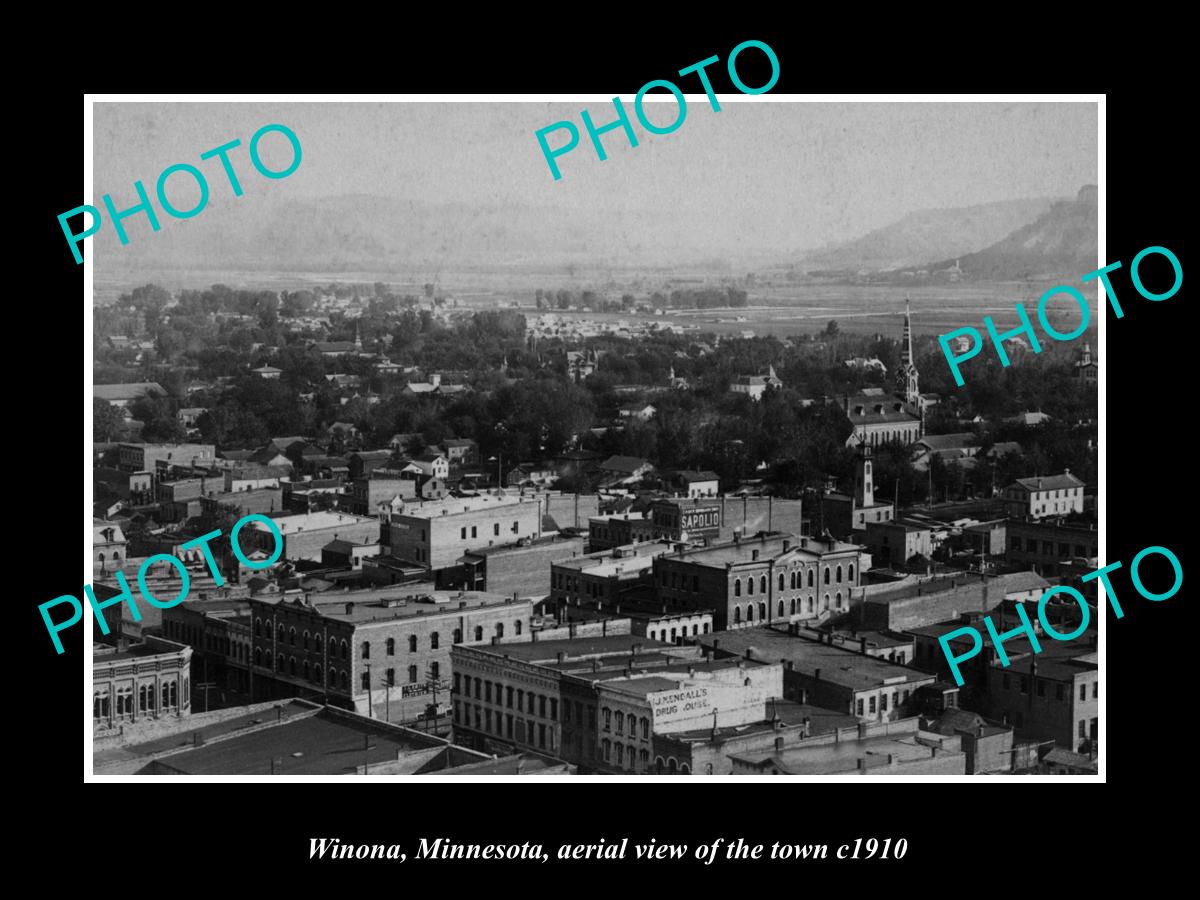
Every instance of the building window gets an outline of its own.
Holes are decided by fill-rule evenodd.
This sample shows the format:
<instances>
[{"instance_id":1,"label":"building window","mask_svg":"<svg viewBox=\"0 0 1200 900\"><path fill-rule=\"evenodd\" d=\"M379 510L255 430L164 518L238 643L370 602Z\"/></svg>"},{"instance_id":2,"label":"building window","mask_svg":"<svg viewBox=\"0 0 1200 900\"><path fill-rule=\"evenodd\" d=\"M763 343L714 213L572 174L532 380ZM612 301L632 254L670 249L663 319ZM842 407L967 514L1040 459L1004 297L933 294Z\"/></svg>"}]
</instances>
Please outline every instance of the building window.
<instances>
[{"instance_id":1,"label":"building window","mask_svg":"<svg viewBox=\"0 0 1200 900\"><path fill-rule=\"evenodd\" d=\"M550 720L555 721L558 717L558 703L557 699L551 698L550 701Z\"/></svg>"},{"instance_id":2,"label":"building window","mask_svg":"<svg viewBox=\"0 0 1200 900\"><path fill-rule=\"evenodd\" d=\"M547 698L543 695L539 695L538 700L539 700L538 707L538 715L544 719L546 716L546 706Z\"/></svg>"},{"instance_id":3,"label":"building window","mask_svg":"<svg viewBox=\"0 0 1200 900\"><path fill-rule=\"evenodd\" d=\"M460 529L460 539L465 540L467 536L467 530L465 526Z\"/></svg>"},{"instance_id":4,"label":"building window","mask_svg":"<svg viewBox=\"0 0 1200 900\"><path fill-rule=\"evenodd\" d=\"M610 761L611 749L611 741L605 738L602 742L602 757L605 762Z\"/></svg>"},{"instance_id":5,"label":"building window","mask_svg":"<svg viewBox=\"0 0 1200 900\"><path fill-rule=\"evenodd\" d=\"M323 670L321 664L316 664L314 667L314 680L318 683L323 685Z\"/></svg>"},{"instance_id":6,"label":"building window","mask_svg":"<svg viewBox=\"0 0 1200 900\"><path fill-rule=\"evenodd\" d=\"M395 638L388 638L386 642L386 655L391 656L395 655Z\"/></svg>"},{"instance_id":7,"label":"building window","mask_svg":"<svg viewBox=\"0 0 1200 900\"><path fill-rule=\"evenodd\" d=\"M395 668L388 668L386 671L386 679L385 684L390 687L395 685Z\"/></svg>"},{"instance_id":8,"label":"building window","mask_svg":"<svg viewBox=\"0 0 1200 900\"><path fill-rule=\"evenodd\" d=\"M624 733L624 720L625 718L623 712L617 711L615 715L615 721L616 725L615 730L616 734L621 735Z\"/></svg>"},{"instance_id":9,"label":"building window","mask_svg":"<svg viewBox=\"0 0 1200 900\"><path fill-rule=\"evenodd\" d=\"M741 579L734 579L734 596L741 596ZM665 579L665 572L664 577Z\"/></svg>"},{"instance_id":10,"label":"building window","mask_svg":"<svg viewBox=\"0 0 1200 900\"><path fill-rule=\"evenodd\" d=\"M314 634L314 644L316 652L320 653L322 651L323 643L322 636L319 634Z\"/></svg>"},{"instance_id":11,"label":"building window","mask_svg":"<svg viewBox=\"0 0 1200 900\"><path fill-rule=\"evenodd\" d=\"M847 570L847 580L852 583L854 582L854 564L849 564Z\"/></svg>"},{"instance_id":12,"label":"building window","mask_svg":"<svg viewBox=\"0 0 1200 900\"><path fill-rule=\"evenodd\" d=\"M494 536L499 536L500 532L500 527L499 523L495 523L494 526Z\"/></svg>"},{"instance_id":13,"label":"building window","mask_svg":"<svg viewBox=\"0 0 1200 900\"><path fill-rule=\"evenodd\" d=\"M504 627L503 623L496 623L495 628L497 638L504 638Z\"/></svg>"},{"instance_id":14,"label":"building window","mask_svg":"<svg viewBox=\"0 0 1200 900\"><path fill-rule=\"evenodd\" d=\"M1092 699L1098 699L1098 681L1092 683Z\"/></svg>"},{"instance_id":15,"label":"building window","mask_svg":"<svg viewBox=\"0 0 1200 900\"><path fill-rule=\"evenodd\" d=\"M370 659L370 643L365 641L362 645L362 659Z\"/></svg>"},{"instance_id":16,"label":"building window","mask_svg":"<svg viewBox=\"0 0 1200 900\"><path fill-rule=\"evenodd\" d=\"M1086 720L1080 719L1078 725L1078 735L1080 739L1085 739L1087 736L1086 724L1087 726Z\"/></svg>"},{"instance_id":17,"label":"building window","mask_svg":"<svg viewBox=\"0 0 1200 900\"><path fill-rule=\"evenodd\" d=\"M864 715L864 701L861 697L857 701L857 715L861 717Z\"/></svg>"},{"instance_id":18,"label":"building window","mask_svg":"<svg viewBox=\"0 0 1200 900\"><path fill-rule=\"evenodd\" d=\"M612 711L606 707L602 708L603 720L603 727L605 731L611 730Z\"/></svg>"},{"instance_id":19,"label":"building window","mask_svg":"<svg viewBox=\"0 0 1200 900\"><path fill-rule=\"evenodd\" d=\"M734 624L740 624L741 620L741 610L740 606L734 606Z\"/></svg>"},{"instance_id":20,"label":"building window","mask_svg":"<svg viewBox=\"0 0 1200 900\"><path fill-rule=\"evenodd\" d=\"M348 690L349 678L348 672L344 669L340 674L340 685L342 690Z\"/></svg>"},{"instance_id":21,"label":"building window","mask_svg":"<svg viewBox=\"0 0 1200 900\"><path fill-rule=\"evenodd\" d=\"M340 654L342 659L344 660L348 659L348 642L344 639L342 639L340 645Z\"/></svg>"},{"instance_id":22,"label":"building window","mask_svg":"<svg viewBox=\"0 0 1200 900\"><path fill-rule=\"evenodd\" d=\"M418 679L418 668L415 664L408 667L408 682L411 684L415 684Z\"/></svg>"},{"instance_id":23,"label":"building window","mask_svg":"<svg viewBox=\"0 0 1200 900\"><path fill-rule=\"evenodd\" d=\"M520 636L522 633L522 621L517 619L514 623L514 629L515 635Z\"/></svg>"},{"instance_id":24,"label":"building window","mask_svg":"<svg viewBox=\"0 0 1200 900\"><path fill-rule=\"evenodd\" d=\"M303 661L303 676L305 680L311 680L311 670L309 661L307 659Z\"/></svg>"},{"instance_id":25,"label":"building window","mask_svg":"<svg viewBox=\"0 0 1200 900\"><path fill-rule=\"evenodd\" d=\"M824 571L824 584L829 585L831 581L830 569L827 567Z\"/></svg>"},{"instance_id":26,"label":"building window","mask_svg":"<svg viewBox=\"0 0 1200 900\"><path fill-rule=\"evenodd\" d=\"M483 630L482 626L476 626L475 631L475 641L479 642L483 640Z\"/></svg>"},{"instance_id":27,"label":"building window","mask_svg":"<svg viewBox=\"0 0 1200 900\"><path fill-rule=\"evenodd\" d=\"M868 698L868 711L871 715L876 713L876 698L874 695Z\"/></svg>"},{"instance_id":28,"label":"building window","mask_svg":"<svg viewBox=\"0 0 1200 900\"><path fill-rule=\"evenodd\" d=\"M811 588L814 586L814 572L813 568L808 570L807 586ZM810 606L810 612L811 610L811 604Z\"/></svg>"},{"instance_id":29,"label":"building window","mask_svg":"<svg viewBox=\"0 0 1200 900\"><path fill-rule=\"evenodd\" d=\"M431 680L435 681L435 682L439 680L440 665L436 660L430 663L429 673Z\"/></svg>"},{"instance_id":30,"label":"building window","mask_svg":"<svg viewBox=\"0 0 1200 900\"><path fill-rule=\"evenodd\" d=\"M785 588L785 574L781 572L778 577L778 589L782 592Z\"/></svg>"},{"instance_id":31,"label":"building window","mask_svg":"<svg viewBox=\"0 0 1200 900\"><path fill-rule=\"evenodd\" d=\"M361 686L363 690L369 690L370 687L369 672L363 672L361 676Z\"/></svg>"},{"instance_id":32,"label":"building window","mask_svg":"<svg viewBox=\"0 0 1200 900\"><path fill-rule=\"evenodd\" d=\"M439 649L440 643L440 633L435 631L430 634L430 648L435 650Z\"/></svg>"},{"instance_id":33,"label":"building window","mask_svg":"<svg viewBox=\"0 0 1200 900\"><path fill-rule=\"evenodd\" d=\"M886 712L888 708L888 696L885 692L880 694L880 712Z\"/></svg>"},{"instance_id":34,"label":"building window","mask_svg":"<svg viewBox=\"0 0 1200 900\"><path fill-rule=\"evenodd\" d=\"M454 644L458 644L462 643L462 632L461 628L455 628L452 637L452 641Z\"/></svg>"}]
</instances>

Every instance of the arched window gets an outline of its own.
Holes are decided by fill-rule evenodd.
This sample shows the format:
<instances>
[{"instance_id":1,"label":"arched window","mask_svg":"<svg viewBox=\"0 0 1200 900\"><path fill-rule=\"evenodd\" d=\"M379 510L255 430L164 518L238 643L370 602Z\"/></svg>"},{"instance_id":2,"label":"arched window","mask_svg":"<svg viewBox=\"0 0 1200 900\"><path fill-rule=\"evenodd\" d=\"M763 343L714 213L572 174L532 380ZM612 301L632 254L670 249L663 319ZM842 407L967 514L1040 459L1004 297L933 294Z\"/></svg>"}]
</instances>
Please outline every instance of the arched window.
<instances>
[{"instance_id":1,"label":"arched window","mask_svg":"<svg viewBox=\"0 0 1200 900\"><path fill-rule=\"evenodd\" d=\"M791 601L790 611L793 616L797 613L798 599L793 597Z\"/></svg>"},{"instance_id":2,"label":"arched window","mask_svg":"<svg viewBox=\"0 0 1200 900\"><path fill-rule=\"evenodd\" d=\"M343 638L340 643L340 655L343 660L348 659L348 642ZM346 673L343 671L343 678L346 679Z\"/></svg>"},{"instance_id":3,"label":"arched window","mask_svg":"<svg viewBox=\"0 0 1200 900\"><path fill-rule=\"evenodd\" d=\"M680 768L680 775L690 775L690 767L687 763L683 763Z\"/></svg>"},{"instance_id":4,"label":"arched window","mask_svg":"<svg viewBox=\"0 0 1200 900\"><path fill-rule=\"evenodd\" d=\"M296 646L296 630L293 626L289 630L289 642L291 646Z\"/></svg>"},{"instance_id":5,"label":"arched window","mask_svg":"<svg viewBox=\"0 0 1200 900\"><path fill-rule=\"evenodd\" d=\"M754 604L750 602L747 606L746 619L747 623L754 622Z\"/></svg>"},{"instance_id":6,"label":"arched window","mask_svg":"<svg viewBox=\"0 0 1200 900\"><path fill-rule=\"evenodd\" d=\"M741 620L741 610L740 606L734 606L734 624L740 624Z\"/></svg>"},{"instance_id":7,"label":"arched window","mask_svg":"<svg viewBox=\"0 0 1200 900\"><path fill-rule=\"evenodd\" d=\"M343 670L340 674L340 685L343 690L348 690L349 679L347 670Z\"/></svg>"},{"instance_id":8,"label":"arched window","mask_svg":"<svg viewBox=\"0 0 1200 900\"><path fill-rule=\"evenodd\" d=\"M296 660L294 656L289 657L289 674L295 676L297 671Z\"/></svg>"},{"instance_id":9,"label":"arched window","mask_svg":"<svg viewBox=\"0 0 1200 900\"><path fill-rule=\"evenodd\" d=\"M836 571L836 579L837 583L841 583L842 579L843 570L841 565L838 565Z\"/></svg>"},{"instance_id":10,"label":"arched window","mask_svg":"<svg viewBox=\"0 0 1200 900\"><path fill-rule=\"evenodd\" d=\"M734 586L734 596L741 596L741 580L735 578L733 588Z\"/></svg>"},{"instance_id":11,"label":"arched window","mask_svg":"<svg viewBox=\"0 0 1200 900\"><path fill-rule=\"evenodd\" d=\"M760 593L765 594L767 593L768 587L767 576L763 574L760 578Z\"/></svg>"},{"instance_id":12,"label":"arched window","mask_svg":"<svg viewBox=\"0 0 1200 900\"><path fill-rule=\"evenodd\" d=\"M385 647L386 651L386 655L390 656L395 655L395 638L388 638Z\"/></svg>"},{"instance_id":13,"label":"arched window","mask_svg":"<svg viewBox=\"0 0 1200 900\"><path fill-rule=\"evenodd\" d=\"M853 582L854 580L854 568L853 564L848 566L848 572L847 577L848 581Z\"/></svg>"},{"instance_id":14,"label":"arched window","mask_svg":"<svg viewBox=\"0 0 1200 900\"><path fill-rule=\"evenodd\" d=\"M261 637L261 619L257 618L254 621L254 633L255 637Z\"/></svg>"},{"instance_id":15,"label":"arched window","mask_svg":"<svg viewBox=\"0 0 1200 900\"><path fill-rule=\"evenodd\" d=\"M303 643L302 645L304 650L308 650L310 646L310 633L306 630L305 630L302 637Z\"/></svg>"},{"instance_id":16,"label":"arched window","mask_svg":"<svg viewBox=\"0 0 1200 900\"><path fill-rule=\"evenodd\" d=\"M410 635L408 640L409 648L409 652L413 653L417 652L418 640L417 635Z\"/></svg>"},{"instance_id":17,"label":"arched window","mask_svg":"<svg viewBox=\"0 0 1200 900\"><path fill-rule=\"evenodd\" d=\"M778 601L778 616L782 618L785 614L785 604L782 599Z\"/></svg>"},{"instance_id":18,"label":"arched window","mask_svg":"<svg viewBox=\"0 0 1200 900\"><path fill-rule=\"evenodd\" d=\"M440 643L440 633L435 631L430 634L430 649L439 649Z\"/></svg>"},{"instance_id":19,"label":"arched window","mask_svg":"<svg viewBox=\"0 0 1200 900\"><path fill-rule=\"evenodd\" d=\"M707 634L710 632L709 623L705 622L702 627L702 633Z\"/></svg>"},{"instance_id":20,"label":"arched window","mask_svg":"<svg viewBox=\"0 0 1200 900\"><path fill-rule=\"evenodd\" d=\"M370 659L370 642L364 641L361 648L361 655L362 659Z\"/></svg>"},{"instance_id":21,"label":"arched window","mask_svg":"<svg viewBox=\"0 0 1200 900\"><path fill-rule=\"evenodd\" d=\"M785 589L785 576L783 572L780 572L778 578L778 589L781 591Z\"/></svg>"},{"instance_id":22,"label":"arched window","mask_svg":"<svg viewBox=\"0 0 1200 900\"><path fill-rule=\"evenodd\" d=\"M418 668L415 664L408 667L408 679L409 683L416 683L418 678Z\"/></svg>"},{"instance_id":23,"label":"arched window","mask_svg":"<svg viewBox=\"0 0 1200 900\"><path fill-rule=\"evenodd\" d=\"M265 667L269 669L273 669L273 662L272 655L271 651L266 651L263 658Z\"/></svg>"},{"instance_id":24,"label":"arched window","mask_svg":"<svg viewBox=\"0 0 1200 900\"><path fill-rule=\"evenodd\" d=\"M520 636L522 633L522 621L517 619L514 623L514 629L515 635Z\"/></svg>"},{"instance_id":25,"label":"arched window","mask_svg":"<svg viewBox=\"0 0 1200 900\"><path fill-rule=\"evenodd\" d=\"M303 665L303 676L305 680L311 680L311 673L310 664L308 660L304 660Z\"/></svg>"},{"instance_id":26,"label":"arched window","mask_svg":"<svg viewBox=\"0 0 1200 900\"><path fill-rule=\"evenodd\" d=\"M483 630L482 626L476 626L475 631L475 641L483 641Z\"/></svg>"},{"instance_id":27,"label":"arched window","mask_svg":"<svg viewBox=\"0 0 1200 900\"><path fill-rule=\"evenodd\" d=\"M752 596L754 593L754 580L753 576L749 576L746 581L746 592L747 596Z\"/></svg>"},{"instance_id":28,"label":"arched window","mask_svg":"<svg viewBox=\"0 0 1200 900\"><path fill-rule=\"evenodd\" d=\"M625 714L621 711L617 711L615 714L615 730L617 734L623 734L624 732Z\"/></svg>"},{"instance_id":29,"label":"arched window","mask_svg":"<svg viewBox=\"0 0 1200 900\"><path fill-rule=\"evenodd\" d=\"M790 575L789 587L792 589L798 588L797 587L798 574L794 569Z\"/></svg>"},{"instance_id":30,"label":"arched window","mask_svg":"<svg viewBox=\"0 0 1200 900\"><path fill-rule=\"evenodd\" d=\"M670 757L668 761L668 775L673 775L677 774L677 762L674 757Z\"/></svg>"},{"instance_id":31,"label":"arched window","mask_svg":"<svg viewBox=\"0 0 1200 900\"><path fill-rule=\"evenodd\" d=\"M824 582L827 586L831 581L831 575L830 570L827 566L824 571Z\"/></svg>"},{"instance_id":32,"label":"arched window","mask_svg":"<svg viewBox=\"0 0 1200 900\"><path fill-rule=\"evenodd\" d=\"M277 627L277 640L279 643L283 643L285 639L285 627L280 623Z\"/></svg>"},{"instance_id":33,"label":"arched window","mask_svg":"<svg viewBox=\"0 0 1200 900\"><path fill-rule=\"evenodd\" d=\"M316 652L321 653L323 645L323 640L321 634L317 633L314 636L314 645Z\"/></svg>"},{"instance_id":34,"label":"arched window","mask_svg":"<svg viewBox=\"0 0 1200 900\"><path fill-rule=\"evenodd\" d=\"M825 593L824 598L824 609L827 610L830 608L830 597L829 593Z\"/></svg>"},{"instance_id":35,"label":"arched window","mask_svg":"<svg viewBox=\"0 0 1200 900\"><path fill-rule=\"evenodd\" d=\"M664 763L663 758L660 756L655 758L655 768L656 774L660 775L663 773Z\"/></svg>"},{"instance_id":36,"label":"arched window","mask_svg":"<svg viewBox=\"0 0 1200 900\"><path fill-rule=\"evenodd\" d=\"M807 585L810 588L814 586L814 571L811 569L808 570Z\"/></svg>"},{"instance_id":37,"label":"arched window","mask_svg":"<svg viewBox=\"0 0 1200 900\"><path fill-rule=\"evenodd\" d=\"M452 637L452 641L454 644L458 644L462 643L462 632L461 628L455 628Z\"/></svg>"},{"instance_id":38,"label":"arched window","mask_svg":"<svg viewBox=\"0 0 1200 900\"><path fill-rule=\"evenodd\" d=\"M671 628L670 633L670 640L673 644L676 640L677 634L677 628Z\"/></svg>"},{"instance_id":39,"label":"arched window","mask_svg":"<svg viewBox=\"0 0 1200 900\"><path fill-rule=\"evenodd\" d=\"M835 596L835 606L840 609L842 605L842 594L839 590Z\"/></svg>"},{"instance_id":40,"label":"arched window","mask_svg":"<svg viewBox=\"0 0 1200 900\"><path fill-rule=\"evenodd\" d=\"M314 667L314 680L318 683L323 685L323 670L321 664L316 664Z\"/></svg>"},{"instance_id":41,"label":"arched window","mask_svg":"<svg viewBox=\"0 0 1200 900\"><path fill-rule=\"evenodd\" d=\"M504 627L503 623L496 623L495 627L496 637L500 638L504 638Z\"/></svg>"},{"instance_id":42,"label":"arched window","mask_svg":"<svg viewBox=\"0 0 1200 900\"><path fill-rule=\"evenodd\" d=\"M262 665L262 653L261 648L255 647L253 657L255 665Z\"/></svg>"},{"instance_id":43,"label":"arched window","mask_svg":"<svg viewBox=\"0 0 1200 900\"><path fill-rule=\"evenodd\" d=\"M767 606L765 602L759 602L759 617L760 621L766 620L767 616Z\"/></svg>"}]
</instances>

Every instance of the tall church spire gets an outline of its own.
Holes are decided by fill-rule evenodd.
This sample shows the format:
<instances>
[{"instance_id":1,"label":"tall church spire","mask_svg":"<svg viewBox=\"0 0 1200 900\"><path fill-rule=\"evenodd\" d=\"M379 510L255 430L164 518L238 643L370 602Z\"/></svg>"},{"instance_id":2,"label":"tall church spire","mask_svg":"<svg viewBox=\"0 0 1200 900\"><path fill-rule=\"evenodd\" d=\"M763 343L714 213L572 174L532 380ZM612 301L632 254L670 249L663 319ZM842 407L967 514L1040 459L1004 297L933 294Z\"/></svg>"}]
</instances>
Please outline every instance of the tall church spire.
<instances>
[{"instance_id":1,"label":"tall church spire","mask_svg":"<svg viewBox=\"0 0 1200 900\"><path fill-rule=\"evenodd\" d=\"M909 403L920 406L920 397L918 381L918 374L915 364L915 357L913 351L910 301L906 297L906 303L900 362L896 375L898 393Z\"/></svg>"},{"instance_id":2,"label":"tall church spire","mask_svg":"<svg viewBox=\"0 0 1200 900\"><path fill-rule=\"evenodd\" d=\"M361 352L363 348L360 333L360 328L359 323L356 322L356 329L354 345L356 351Z\"/></svg>"}]
</instances>

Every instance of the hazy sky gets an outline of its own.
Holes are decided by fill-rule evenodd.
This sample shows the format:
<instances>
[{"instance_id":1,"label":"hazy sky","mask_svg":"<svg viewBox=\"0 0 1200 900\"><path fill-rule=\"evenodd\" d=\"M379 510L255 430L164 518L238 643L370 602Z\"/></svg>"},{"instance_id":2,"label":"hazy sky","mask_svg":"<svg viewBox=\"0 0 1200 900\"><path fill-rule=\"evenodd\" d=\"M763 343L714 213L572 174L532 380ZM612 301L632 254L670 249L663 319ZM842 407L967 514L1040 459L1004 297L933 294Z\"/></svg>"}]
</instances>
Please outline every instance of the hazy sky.
<instances>
[{"instance_id":1,"label":"hazy sky","mask_svg":"<svg viewBox=\"0 0 1200 900\"><path fill-rule=\"evenodd\" d=\"M244 144L231 155L247 197L310 198L362 193L433 203L550 205L597 218L616 208L667 210L687 221L733 231L769 250L793 251L860 235L917 210L1031 197L1073 196L1083 184L1097 182L1097 116L1095 104L974 103L952 104L841 104L724 102L716 113L701 94L689 99L685 123L671 135L650 135L636 123L631 97L622 97L640 140L632 149L619 129L602 136L609 160L598 161L580 121L579 110L587 107L598 126L615 119L611 103L151 103L95 104L95 202L111 191L120 208L135 203L131 182L140 178L151 193L159 172L172 163L191 162L207 174L214 198L230 191L216 159L201 163L198 154L238 137ZM294 129L303 147L303 163L292 176L268 182L251 168L247 146L257 127L277 121ZM553 180L534 135L534 131L565 118L580 128L580 145L558 160L564 177ZM263 141L264 156L287 162L286 141L277 134ZM669 123L676 112L673 99L663 106L647 105L652 122ZM178 178L179 206L187 206L186 176ZM550 138L554 147L566 137L561 131Z\"/></svg>"}]
</instances>

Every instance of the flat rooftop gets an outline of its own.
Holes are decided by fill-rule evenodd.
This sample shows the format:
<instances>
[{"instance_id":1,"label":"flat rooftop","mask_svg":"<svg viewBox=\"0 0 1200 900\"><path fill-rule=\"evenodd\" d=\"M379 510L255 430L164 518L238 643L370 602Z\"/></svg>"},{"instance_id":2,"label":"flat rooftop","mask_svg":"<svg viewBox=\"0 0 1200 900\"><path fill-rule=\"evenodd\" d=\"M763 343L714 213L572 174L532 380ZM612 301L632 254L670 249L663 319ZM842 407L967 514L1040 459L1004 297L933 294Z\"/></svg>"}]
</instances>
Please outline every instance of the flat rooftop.
<instances>
[{"instance_id":1,"label":"flat rooftop","mask_svg":"<svg viewBox=\"0 0 1200 900\"><path fill-rule=\"evenodd\" d=\"M635 574L652 568L654 559L671 551L671 545L666 542L655 541L623 546L615 549L622 551L621 555L614 555L614 551L610 550L562 560L555 563L556 566L580 571L592 576L603 578L624 574Z\"/></svg>"},{"instance_id":2,"label":"flat rooftop","mask_svg":"<svg viewBox=\"0 0 1200 900\"><path fill-rule=\"evenodd\" d=\"M487 494L449 498L417 504L406 504L404 510L396 515L403 517L412 518L429 519L496 508L518 506L522 504L536 505L539 498L532 496L498 496Z\"/></svg>"},{"instance_id":3,"label":"flat rooftop","mask_svg":"<svg viewBox=\"0 0 1200 900\"><path fill-rule=\"evenodd\" d=\"M745 658L765 662L785 661L793 664L796 670L813 677L820 669L820 679L845 686L857 691L888 685L930 680L931 675L851 650L823 643L801 636L792 636L783 631L767 627L757 627L698 636L701 645L716 648L716 652L727 652Z\"/></svg>"},{"instance_id":4,"label":"flat rooftop","mask_svg":"<svg viewBox=\"0 0 1200 900\"><path fill-rule=\"evenodd\" d=\"M867 769L887 768L889 754L899 763L929 758L933 756L933 746L940 746L944 736L929 732L916 732L902 735L890 735L809 746L797 746L779 751L770 750L731 755L732 759L757 764L773 758L780 768L790 774L799 775L831 774L857 771L859 758L864 759ZM961 756L961 749L938 749L937 755L950 754Z\"/></svg>"},{"instance_id":5,"label":"flat rooftop","mask_svg":"<svg viewBox=\"0 0 1200 900\"><path fill-rule=\"evenodd\" d=\"M961 571L916 582L899 583L893 587L886 587L868 593L863 602L888 604L923 597L935 596L940 593L972 586L980 587L980 593L985 579L977 573ZM988 576L989 597L996 603L1006 594L1050 587L1049 582L1033 570Z\"/></svg>"},{"instance_id":6,"label":"flat rooftop","mask_svg":"<svg viewBox=\"0 0 1200 900\"><path fill-rule=\"evenodd\" d=\"M281 516L271 520L284 536L310 531L339 527L372 523L378 524L377 520L367 517L358 516L347 513L332 511L315 512ZM268 525L253 519L248 525L262 531L269 531Z\"/></svg>"},{"instance_id":7,"label":"flat rooftop","mask_svg":"<svg viewBox=\"0 0 1200 900\"><path fill-rule=\"evenodd\" d=\"M789 543L788 552L797 551L815 556L859 549L860 545L837 541L822 541L783 532L774 532L744 537L737 541L731 541L704 548L691 549L670 557L685 562L723 569L728 564L739 564L753 561L754 552L758 552L760 560L778 557L784 552L782 545L785 541Z\"/></svg>"},{"instance_id":8,"label":"flat rooftop","mask_svg":"<svg viewBox=\"0 0 1200 900\"><path fill-rule=\"evenodd\" d=\"M765 702L764 718L760 721L741 725L717 728L716 736L718 741L774 731L774 726L770 718L772 714L776 715L785 726L799 726L807 719L809 723L809 735L814 736L857 726L858 721L856 717L824 708L780 699ZM711 727L670 734L668 739L691 743L704 743L713 740L713 731Z\"/></svg>"},{"instance_id":9,"label":"flat rooftop","mask_svg":"<svg viewBox=\"0 0 1200 900\"><path fill-rule=\"evenodd\" d=\"M163 638L155 637L155 641L161 641L163 645L153 646L146 642L129 645L125 650L118 650L110 645L93 643L93 665L103 664L122 660L160 656L171 655L187 648L187 645L180 644Z\"/></svg>"},{"instance_id":10,"label":"flat rooftop","mask_svg":"<svg viewBox=\"0 0 1200 900\"><path fill-rule=\"evenodd\" d=\"M281 598L270 597L254 598L259 602L311 608L321 615L335 620L359 624L455 613L465 609L474 609L515 603L513 599L505 595L476 591L435 591L423 585L399 585L384 589L338 593L331 597L310 594L308 604L300 595L291 595Z\"/></svg>"},{"instance_id":11,"label":"flat rooftop","mask_svg":"<svg viewBox=\"0 0 1200 900\"><path fill-rule=\"evenodd\" d=\"M162 758L161 764L182 774L247 775L271 773L274 758L274 773L282 775L325 775L352 774L363 765L393 762L404 753L447 745L443 741L372 721L323 709L314 714L285 719L279 724ZM270 723L270 711L257 716Z\"/></svg>"}]
</instances>

